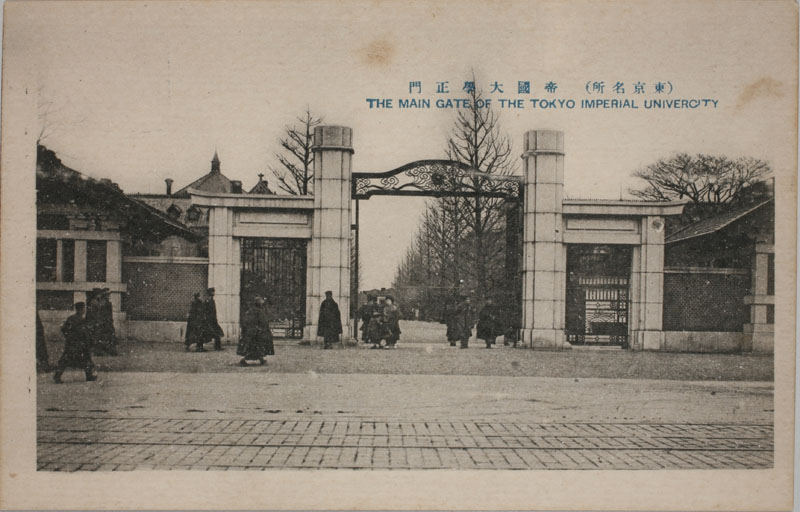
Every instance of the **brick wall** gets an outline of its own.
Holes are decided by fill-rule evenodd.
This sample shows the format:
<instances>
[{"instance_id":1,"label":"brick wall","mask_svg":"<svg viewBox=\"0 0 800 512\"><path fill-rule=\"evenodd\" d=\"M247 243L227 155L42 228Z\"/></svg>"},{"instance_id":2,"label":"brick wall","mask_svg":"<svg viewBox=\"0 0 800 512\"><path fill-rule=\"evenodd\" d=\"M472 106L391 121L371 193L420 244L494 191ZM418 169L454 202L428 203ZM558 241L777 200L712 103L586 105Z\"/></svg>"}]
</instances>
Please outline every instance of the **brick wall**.
<instances>
[{"instance_id":1,"label":"brick wall","mask_svg":"<svg viewBox=\"0 0 800 512\"><path fill-rule=\"evenodd\" d=\"M719 269L715 268L704 271L700 269L667 269L664 275L664 294L663 327L664 331L697 331L742 332L743 324L749 322L749 307L744 304L744 296L750 293L750 273L742 269Z\"/></svg>"},{"instance_id":2,"label":"brick wall","mask_svg":"<svg viewBox=\"0 0 800 512\"><path fill-rule=\"evenodd\" d=\"M185 258L183 262L158 258L126 258L123 262L123 281L127 283L127 293L123 301L123 309L127 314L128 320L175 321L186 321L192 298L195 293L202 293L207 287L208 266L206 261L202 263Z\"/></svg>"}]
</instances>

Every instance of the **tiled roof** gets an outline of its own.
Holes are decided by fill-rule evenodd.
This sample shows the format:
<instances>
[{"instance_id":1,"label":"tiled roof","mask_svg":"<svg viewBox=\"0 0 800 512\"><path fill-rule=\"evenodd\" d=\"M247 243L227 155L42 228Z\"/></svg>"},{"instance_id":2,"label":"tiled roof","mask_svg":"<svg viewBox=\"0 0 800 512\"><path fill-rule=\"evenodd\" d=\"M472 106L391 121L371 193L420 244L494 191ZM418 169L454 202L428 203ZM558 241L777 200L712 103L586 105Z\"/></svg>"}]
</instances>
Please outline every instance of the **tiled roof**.
<instances>
[{"instance_id":1,"label":"tiled roof","mask_svg":"<svg viewBox=\"0 0 800 512\"><path fill-rule=\"evenodd\" d=\"M182 223L173 219L155 207L137 200L123 192L119 187L107 180L97 180L65 166L52 150L40 145L38 149L36 175L38 199L45 201L65 195L65 190L76 191L76 198L82 201L92 201L107 209L118 212L128 219L130 225L160 236L178 235L193 240L198 236Z\"/></svg>"},{"instance_id":2,"label":"tiled roof","mask_svg":"<svg viewBox=\"0 0 800 512\"><path fill-rule=\"evenodd\" d=\"M231 180L218 171L212 171L174 193L172 197L189 197L188 190L192 189L209 192L231 193L233 189Z\"/></svg>"},{"instance_id":3,"label":"tiled roof","mask_svg":"<svg viewBox=\"0 0 800 512\"><path fill-rule=\"evenodd\" d=\"M666 237L665 243L673 243L714 233L751 214L773 201L773 198L768 198L754 204L749 205L726 212L702 219L679 230Z\"/></svg>"},{"instance_id":4,"label":"tiled roof","mask_svg":"<svg viewBox=\"0 0 800 512\"><path fill-rule=\"evenodd\" d=\"M258 182L249 192L249 194L275 194L269 187L267 181L260 178Z\"/></svg>"},{"instance_id":5,"label":"tiled roof","mask_svg":"<svg viewBox=\"0 0 800 512\"><path fill-rule=\"evenodd\" d=\"M201 214L194 218L190 218L189 211L192 206L191 199L189 196L181 197L169 196L161 194L132 194L131 197L165 213L174 205L178 208L180 212L177 220L181 222L190 228L204 228L208 226L208 220L206 214Z\"/></svg>"}]
</instances>

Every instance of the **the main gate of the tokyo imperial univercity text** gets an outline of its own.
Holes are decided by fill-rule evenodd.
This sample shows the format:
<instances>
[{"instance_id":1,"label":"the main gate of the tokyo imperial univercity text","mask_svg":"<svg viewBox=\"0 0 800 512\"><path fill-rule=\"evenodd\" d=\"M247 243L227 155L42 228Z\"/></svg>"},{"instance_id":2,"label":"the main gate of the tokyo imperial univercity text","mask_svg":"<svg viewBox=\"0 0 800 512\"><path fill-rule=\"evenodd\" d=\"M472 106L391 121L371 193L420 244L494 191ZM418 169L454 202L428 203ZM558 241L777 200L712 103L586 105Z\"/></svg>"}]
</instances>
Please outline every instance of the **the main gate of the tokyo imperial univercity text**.
<instances>
[{"instance_id":1,"label":"the main gate of the tokyo imperial univercity text","mask_svg":"<svg viewBox=\"0 0 800 512\"><path fill-rule=\"evenodd\" d=\"M242 283L243 265L252 259L247 251L278 251L272 270L263 270L263 282L269 285L270 274L292 268L294 281L286 286L287 294L298 297L296 309L303 305L296 291L304 286L296 273L302 273L302 247L305 243L305 292L304 339L316 339L319 305L329 290L341 308L344 338L350 338L352 323L349 317L351 294L351 243L356 242L351 231L351 204L375 195L473 195L477 192L458 186L471 179L489 185L478 192L507 199L510 212L518 205L519 215L511 215L507 233L510 248L519 244L512 237L521 235L521 258L511 251L507 271L519 294L519 338L533 348L568 348L566 317L568 247L593 246L575 252L575 261L597 262L613 253L630 262L629 272L609 277L606 265L599 276L579 278L570 284L583 290L583 300L593 309L594 325L586 319L587 311L584 303L581 340L591 343L593 334L618 341L626 330L627 342L633 349L663 349L662 323L664 243L664 216L681 213L683 203L564 199L564 135L556 131L529 131L524 135L523 176L499 176L482 174L458 162L435 160L418 161L385 173L352 173L352 129L339 126L318 126L314 133L314 196L191 193L194 204L209 207L209 286L216 288L219 320L229 340L238 337L241 293L248 293L248 283ZM600 297L590 290L607 287L616 290Z\"/></svg>"}]
</instances>

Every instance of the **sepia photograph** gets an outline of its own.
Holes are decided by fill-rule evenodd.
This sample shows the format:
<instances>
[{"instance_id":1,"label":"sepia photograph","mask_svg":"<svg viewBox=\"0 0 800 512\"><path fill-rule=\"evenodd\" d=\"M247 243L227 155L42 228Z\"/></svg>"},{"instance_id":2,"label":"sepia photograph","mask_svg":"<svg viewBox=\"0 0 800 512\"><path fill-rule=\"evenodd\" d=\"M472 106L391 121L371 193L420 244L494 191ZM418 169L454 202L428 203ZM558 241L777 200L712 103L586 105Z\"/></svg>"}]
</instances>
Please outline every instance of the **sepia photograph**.
<instances>
[{"instance_id":1,"label":"sepia photograph","mask_svg":"<svg viewBox=\"0 0 800 512\"><path fill-rule=\"evenodd\" d=\"M797 3L788 1L624 1L372 2L11 1L4 4L0 242L2 290L0 504L4 509L247 509L790 510L793 504L797 197Z\"/></svg>"}]
</instances>

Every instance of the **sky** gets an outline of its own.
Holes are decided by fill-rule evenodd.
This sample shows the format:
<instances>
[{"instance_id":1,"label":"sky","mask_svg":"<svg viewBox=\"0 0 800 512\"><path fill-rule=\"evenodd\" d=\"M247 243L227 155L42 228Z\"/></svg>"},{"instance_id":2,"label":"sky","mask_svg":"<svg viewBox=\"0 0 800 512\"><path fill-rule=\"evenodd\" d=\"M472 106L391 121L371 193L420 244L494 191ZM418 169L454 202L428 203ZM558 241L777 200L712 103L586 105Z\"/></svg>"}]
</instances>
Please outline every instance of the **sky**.
<instances>
[{"instance_id":1,"label":"sky","mask_svg":"<svg viewBox=\"0 0 800 512\"><path fill-rule=\"evenodd\" d=\"M37 92L37 115L44 132L44 142L69 166L93 177L113 179L128 193L163 193L165 178L172 178L179 189L208 171L215 149L221 159L223 173L251 188L262 171L268 180L283 129L308 107L328 123L354 128L353 171L386 171L418 159L441 158L456 111L432 108L427 110L369 109L366 98L409 98L409 81L421 81L425 98L461 98L461 85L473 74L486 93L496 81L505 91L488 94L497 105L499 98L612 99L637 99L637 110L500 109L500 122L519 155L525 130L550 129L565 131L565 190L568 197L619 198L636 183L630 173L676 152L750 156L768 161L778 172L791 173L796 167L796 8L793 2L403 2L321 2L49 2L7 5L4 32L4 58L22 59L30 71L26 79ZM389 286L416 228L423 199L375 198L361 204L362 285L366 288ZM645 110L641 101L658 98L718 100L718 108ZM672 94L659 96L651 90L658 81L671 83ZM586 83L603 81L604 94L586 92ZM516 94L517 81L531 81L531 94ZM435 94L436 82L448 81L450 94ZM646 84L645 95L632 93L634 81ZM545 93L542 86L551 81L558 85L557 93ZM610 88L618 80L627 92L618 96Z\"/></svg>"}]
</instances>

